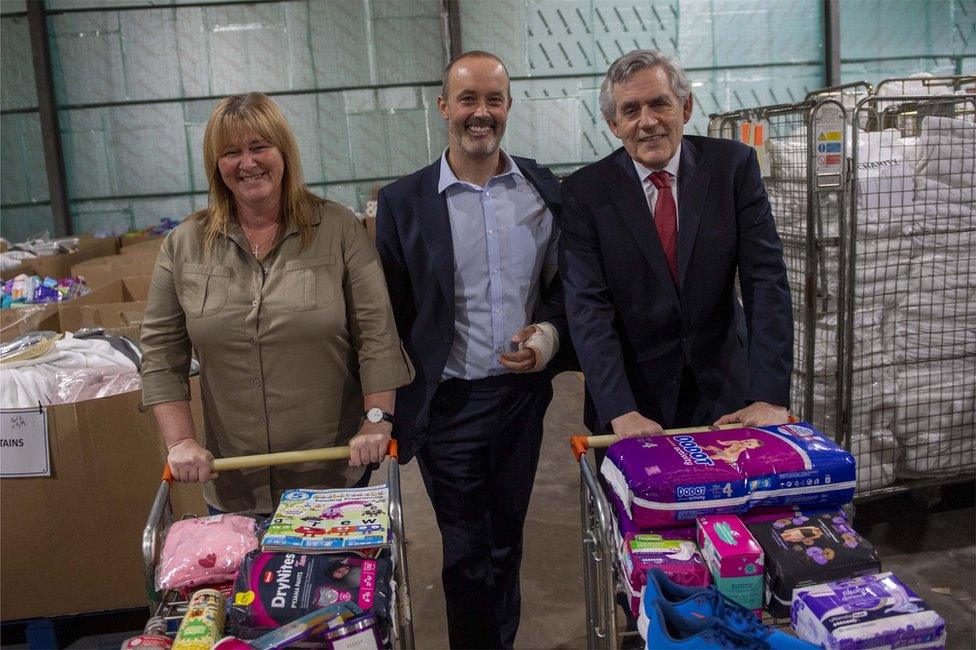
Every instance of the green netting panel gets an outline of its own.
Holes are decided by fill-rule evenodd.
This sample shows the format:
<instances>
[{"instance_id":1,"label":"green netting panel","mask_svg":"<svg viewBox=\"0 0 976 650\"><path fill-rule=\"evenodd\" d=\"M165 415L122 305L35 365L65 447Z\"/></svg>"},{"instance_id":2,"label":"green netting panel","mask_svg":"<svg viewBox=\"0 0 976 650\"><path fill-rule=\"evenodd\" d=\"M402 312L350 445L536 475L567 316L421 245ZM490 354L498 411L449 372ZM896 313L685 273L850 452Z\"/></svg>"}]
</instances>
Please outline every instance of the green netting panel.
<instances>
[{"instance_id":1,"label":"green netting panel","mask_svg":"<svg viewBox=\"0 0 976 650\"><path fill-rule=\"evenodd\" d=\"M875 82L887 77L899 77L921 72L944 74L972 73L973 53L976 49L976 0L845 0L841 5L841 29L842 75L844 82L867 78Z\"/></svg>"},{"instance_id":2,"label":"green netting panel","mask_svg":"<svg viewBox=\"0 0 976 650\"><path fill-rule=\"evenodd\" d=\"M3 205L42 202L48 201L49 197L39 117L38 112L6 114L0 117L0 185L0 201Z\"/></svg>"},{"instance_id":3,"label":"green netting panel","mask_svg":"<svg viewBox=\"0 0 976 650\"><path fill-rule=\"evenodd\" d=\"M37 107L36 90L27 17L23 16L5 16L0 21L0 61L2 61L2 93L0 93L0 109L7 110Z\"/></svg>"}]
</instances>

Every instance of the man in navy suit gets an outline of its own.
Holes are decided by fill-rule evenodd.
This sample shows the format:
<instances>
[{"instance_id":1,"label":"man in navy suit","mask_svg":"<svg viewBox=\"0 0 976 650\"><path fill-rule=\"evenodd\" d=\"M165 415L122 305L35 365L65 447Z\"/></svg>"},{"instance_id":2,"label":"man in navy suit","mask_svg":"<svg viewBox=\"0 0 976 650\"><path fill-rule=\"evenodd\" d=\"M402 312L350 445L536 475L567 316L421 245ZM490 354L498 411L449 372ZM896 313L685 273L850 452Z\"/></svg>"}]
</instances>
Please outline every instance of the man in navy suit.
<instances>
[{"instance_id":1,"label":"man in navy suit","mask_svg":"<svg viewBox=\"0 0 976 650\"><path fill-rule=\"evenodd\" d=\"M499 148L512 101L507 71L496 55L469 51L447 66L438 106L449 127L449 146L437 162L383 188L378 197L377 246L384 268L399 333L416 369L416 380L398 391L393 434L401 445L401 463L416 455L443 539L443 580L451 647L511 648L520 617L519 570L522 552L522 530L538 462L545 411L552 397L550 361L558 349L571 350L556 269L558 233L554 221L559 211L559 184L551 172L528 159L510 156Z\"/></svg>"},{"instance_id":2,"label":"man in navy suit","mask_svg":"<svg viewBox=\"0 0 976 650\"><path fill-rule=\"evenodd\" d=\"M793 330L790 296L782 250L753 149L734 141L682 135L694 107L689 82L678 63L656 51L639 50L622 55L610 68L600 90L601 113L624 147L576 172L563 182L559 264L571 334L586 380L585 420L590 430L628 436L658 435L665 428L740 422L748 426L785 422L788 416ZM736 296L736 275L742 302Z\"/></svg>"}]
</instances>

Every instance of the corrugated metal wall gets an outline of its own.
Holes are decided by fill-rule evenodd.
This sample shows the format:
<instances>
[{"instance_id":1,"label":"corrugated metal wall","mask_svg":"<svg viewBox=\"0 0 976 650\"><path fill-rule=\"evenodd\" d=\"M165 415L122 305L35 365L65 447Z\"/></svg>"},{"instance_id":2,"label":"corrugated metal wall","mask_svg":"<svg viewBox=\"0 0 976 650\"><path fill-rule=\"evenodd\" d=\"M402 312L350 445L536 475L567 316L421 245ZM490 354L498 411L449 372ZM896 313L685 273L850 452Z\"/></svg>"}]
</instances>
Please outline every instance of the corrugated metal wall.
<instances>
[{"instance_id":1,"label":"corrugated metal wall","mask_svg":"<svg viewBox=\"0 0 976 650\"><path fill-rule=\"evenodd\" d=\"M294 0L275 2L162 3L152 0L48 0L46 8L73 226L77 232L141 228L166 217L178 218L206 204L201 134L217 97L255 89L275 94L299 137L306 180L315 189L358 210L375 186L418 168L439 155L447 140L435 102L446 54L440 0ZM816 0L460 0L463 47L495 51L509 64L515 101L505 148L566 172L606 154L618 145L598 114L597 91L605 68L621 53L637 47L654 47L679 56L693 82L697 106L688 132L705 134L708 113L802 99L806 92L823 85L822 1ZM845 80L973 68L974 26L976 0L843 0L841 7ZM2 57L0 228L3 235L16 241L50 228L51 220L24 1L0 2Z\"/></svg>"}]
</instances>

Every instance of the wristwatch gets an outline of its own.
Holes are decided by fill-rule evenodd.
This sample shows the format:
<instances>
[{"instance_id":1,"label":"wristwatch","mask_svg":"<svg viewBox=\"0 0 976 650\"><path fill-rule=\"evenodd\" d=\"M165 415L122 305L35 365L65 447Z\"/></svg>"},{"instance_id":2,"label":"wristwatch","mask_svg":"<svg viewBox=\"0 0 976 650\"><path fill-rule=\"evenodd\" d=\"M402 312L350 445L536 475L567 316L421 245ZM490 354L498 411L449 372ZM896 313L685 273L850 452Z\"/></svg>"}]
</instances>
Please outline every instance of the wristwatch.
<instances>
[{"instance_id":1,"label":"wristwatch","mask_svg":"<svg viewBox=\"0 0 976 650\"><path fill-rule=\"evenodd\" d=\"M372 423L378 423L384 421L388 422L392 424L394 421L394 416L391 414L384 411L378 407L374 407L365 412L365 416L366 420Z\"/></svg>"}]
</instances>

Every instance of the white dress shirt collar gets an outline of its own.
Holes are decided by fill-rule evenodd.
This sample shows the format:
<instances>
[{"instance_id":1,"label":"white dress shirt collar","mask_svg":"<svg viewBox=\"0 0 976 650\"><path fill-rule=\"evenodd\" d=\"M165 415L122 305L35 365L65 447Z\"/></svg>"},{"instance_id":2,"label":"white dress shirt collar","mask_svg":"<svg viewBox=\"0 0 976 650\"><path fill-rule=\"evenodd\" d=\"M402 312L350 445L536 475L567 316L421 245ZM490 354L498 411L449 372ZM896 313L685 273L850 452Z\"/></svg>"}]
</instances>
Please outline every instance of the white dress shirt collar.
<instances>
[{"instance_id":1,"label":"white dress shirt collar","mask_svg":"<svg viewBox=\"0 0 976 650\"><path fill-rule=\"evenodd\" d=\"M680 142L674 154L667 164L663 169L669 173L675 180L678 176L678 171L680 163L681 144ZM636 160L632 159L635 169L640 180L643 183L647 181L649 175L660 170L648 168ZM674 185L673 180L671 185Z\"/></svg>"},{"instance_id":2,"label":"white dress shirt collar","mask_svg":"<svg viewBox=\"0 0 976 650\"><path fill-rule=\"evenodd\" d=\"M438 193L442 193L445 189L459 183L472 187L480 188L469 182L463 181L457 178L452 169L448 161L448 149L445 149L441 156L439 182L438 183ZM502 177L510 174L519 176L524 179L524 176L512 158L504 151L500 149L500 156L504 162L503 171L496 175L492 176L492 179Z\"/></svg>"}]
</instances>

